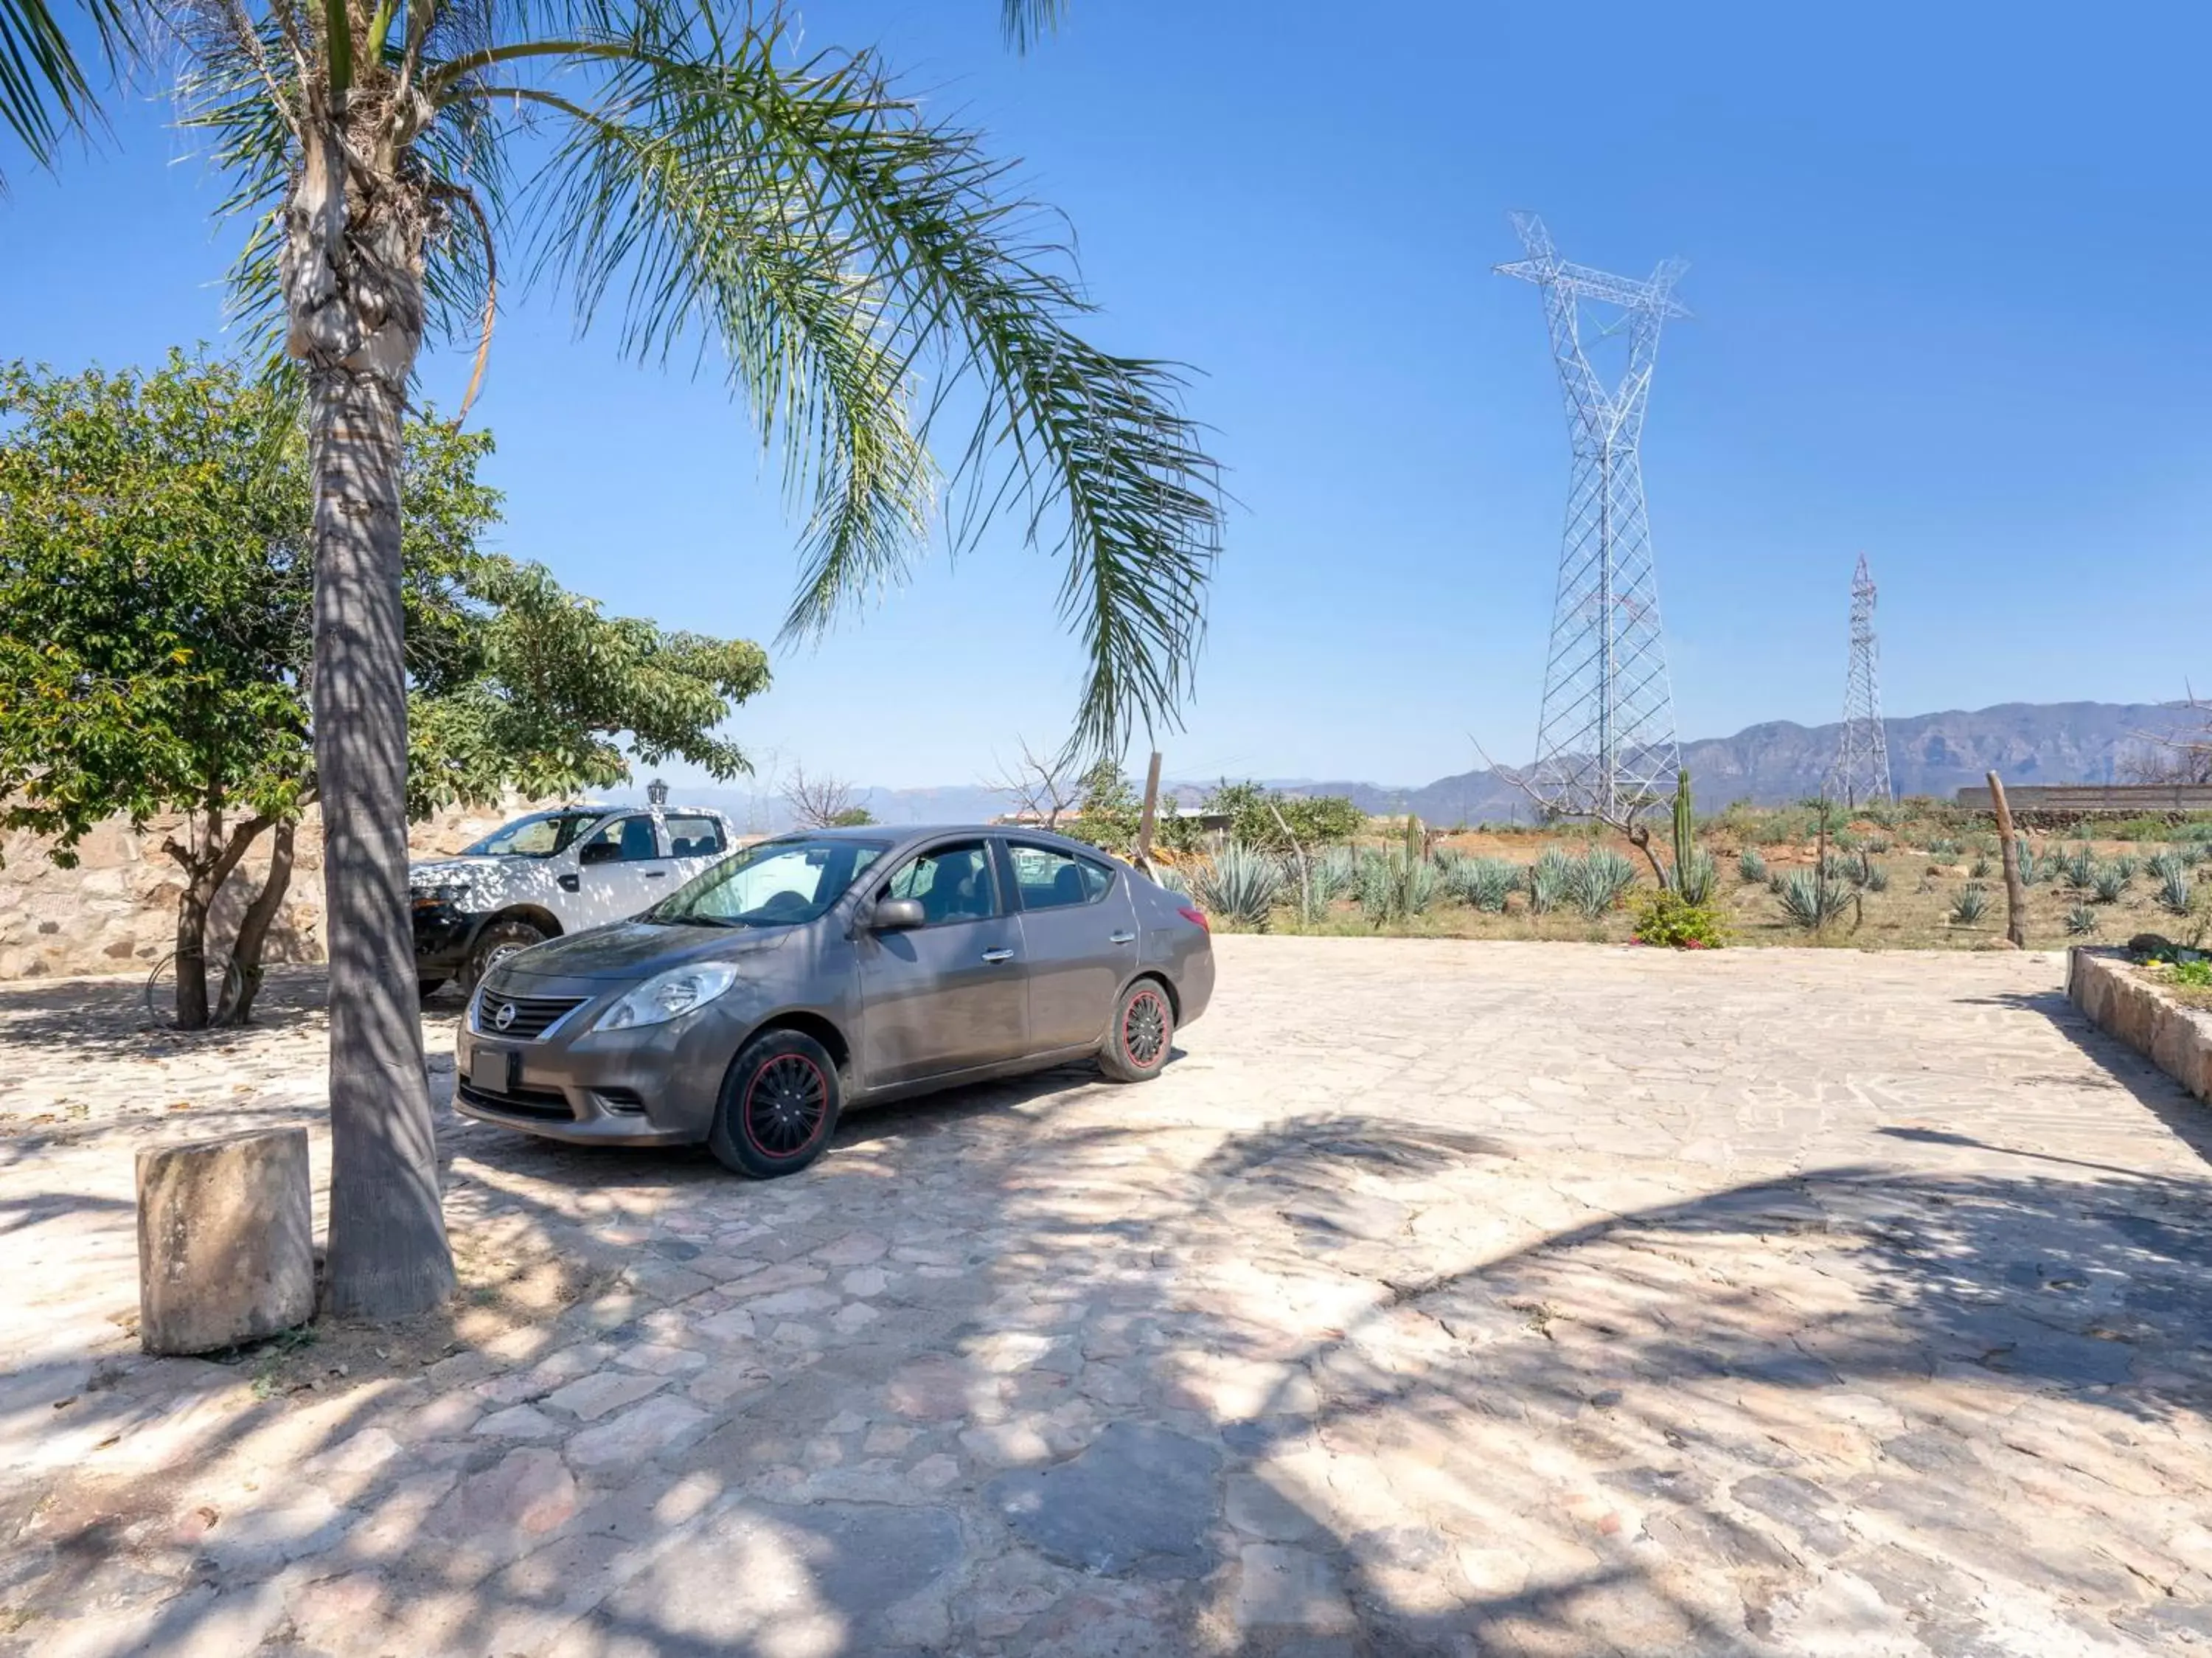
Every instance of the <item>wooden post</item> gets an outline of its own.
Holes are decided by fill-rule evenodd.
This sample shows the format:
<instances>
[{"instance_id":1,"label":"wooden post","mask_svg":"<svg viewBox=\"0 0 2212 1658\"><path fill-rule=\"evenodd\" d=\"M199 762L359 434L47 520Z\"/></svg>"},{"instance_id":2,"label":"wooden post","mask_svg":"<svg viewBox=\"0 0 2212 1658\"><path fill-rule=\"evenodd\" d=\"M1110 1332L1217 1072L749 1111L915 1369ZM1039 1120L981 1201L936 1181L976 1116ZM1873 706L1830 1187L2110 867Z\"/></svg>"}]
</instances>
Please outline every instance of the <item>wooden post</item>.
<instances>
[{"instance_id":1,"label":"wooden post","mask_svg":"<svg viewBox=\"0 0 2212 1658\"><path fill-rule=\"evenodd\" d=\"M1152 750L1150 759L1137 840L1135 863L1149 870L1156 824L1162 765L1162 753Z\"/></svg>"},{"instance_id":2,"label":"wooden post","mask_svg":"<svg viewBox=\"0 0 2212 1658\"><path fill-rule=\"evenodd\" d=\"M2026 948L2026 892L2020 869L2017 840L2002 783L1994 769L1987 773L2001 844L2001 856L2008 911L2007 940L2016 948Z\"/></svg>"}]
</instances>

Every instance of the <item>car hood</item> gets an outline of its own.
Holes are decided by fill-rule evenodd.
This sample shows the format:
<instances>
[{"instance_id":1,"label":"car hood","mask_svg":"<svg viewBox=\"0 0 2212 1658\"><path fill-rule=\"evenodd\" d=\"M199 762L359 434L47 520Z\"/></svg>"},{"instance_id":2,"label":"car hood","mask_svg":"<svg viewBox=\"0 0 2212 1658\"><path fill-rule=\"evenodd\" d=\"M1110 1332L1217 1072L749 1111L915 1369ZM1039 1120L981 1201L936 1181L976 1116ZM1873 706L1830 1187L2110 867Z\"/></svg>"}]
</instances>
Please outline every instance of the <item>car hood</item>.
<instances>
[{"instance_id":1,"label":"car hood","mask_svg":"<svg viewBox=\"0 0 2212 1658\"><path fill-rule=\"evenodd\" d=\"M503 974L533 978L636 982L664 971L702 960L734 962L760 957L782 948L800 929L793 926L746 930L625 922L560 937L534 947L510 961Z\"/></svg>"},{"instance_id":2,"label":"car hood","mask_svg":"<svg viewBox=\"0 0 2212 1658\"><path fill-rule=\"evenodd\" d=\"M410 864L410 885L420 887L444 885L476 885L501 875L515 874L521 868L537 864L541 861L518 857L476 855L420 861Z\"/></svg>"}]
</instances>

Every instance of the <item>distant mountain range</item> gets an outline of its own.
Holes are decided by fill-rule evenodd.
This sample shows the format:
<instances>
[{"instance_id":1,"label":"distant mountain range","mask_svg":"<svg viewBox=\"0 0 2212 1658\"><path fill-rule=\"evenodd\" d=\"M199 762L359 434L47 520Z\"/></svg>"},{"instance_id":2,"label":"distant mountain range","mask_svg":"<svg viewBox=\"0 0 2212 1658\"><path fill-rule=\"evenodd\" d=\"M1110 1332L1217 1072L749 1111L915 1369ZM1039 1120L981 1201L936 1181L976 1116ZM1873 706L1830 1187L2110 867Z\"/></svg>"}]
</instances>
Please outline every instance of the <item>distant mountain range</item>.
<instances>
[{"instance_id":1,"label":"distant mountain range","mask_svg":"<svg viewBox=\"0 0 2212 1658\"><path fill-rule=\"evenodd\" d=\"M2007 783L2042 783L2113 781L2127 756L2145 747L2144 734L2166 731L2188 716L2181 704L2008 704L1974 711L1948 711L1885 721L1893 781L1899 795L1947 795L1996 770ZM1681 749L1703 810L1740 800L1772 805L1817 794L1838 751L1841 726L1773 722L1751 727L1730 737L1686 741ZM1475 770L1419 786L1388 786L1364 781L1267 779L1271 785L1298 795L1346 795L1370 814L1414 812L1433 825L1528 818L1528 798L1492 770ZM1010 809L1009 797L1000 789L958 785L924 789L855 789L854 799L888 823L981 821ZM684 802L720 807L750 830L769 832L789 826L789 812L770 791L708 789L681 790ZM1195 802L1212 783L1210 780L1170 784L1176 798Z\"/></svg>"}]
</instances>

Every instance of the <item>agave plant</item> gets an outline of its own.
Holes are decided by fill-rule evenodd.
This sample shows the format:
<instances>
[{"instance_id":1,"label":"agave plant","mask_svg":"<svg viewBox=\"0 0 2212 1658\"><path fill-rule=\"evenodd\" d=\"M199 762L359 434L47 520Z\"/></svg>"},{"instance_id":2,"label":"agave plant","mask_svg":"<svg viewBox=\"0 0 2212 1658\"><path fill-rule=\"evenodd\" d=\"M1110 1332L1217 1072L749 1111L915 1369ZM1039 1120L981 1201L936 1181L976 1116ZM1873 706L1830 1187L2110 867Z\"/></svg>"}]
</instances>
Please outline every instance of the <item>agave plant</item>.
<instances>
[{"instance_id":1,"label":"agave plant","mask_svg":"<svg viewBox=\"0 0 2212 1658\"><path fill-rule=\"evenodd\" d=\"M1956 839L1939 838L1929 842L1928 851L1931 858L1947 862L1956 860L1961 854L1964 848Z\"/></svg>"},{"instance_id":2,"label":"agave plant","mask_svg":"<svg viewBox=\"0 0 2212 1658\"><path fill-rule=\"evenodd\" d=\"M2118 872L2122 883L2131 881L2142 867L2140 860L2134 856L2124 854L2114 859L2109 867Z\"/></svg>"},{"instance_id":3,"label":"agave plant","mask_svg":"<svg viewBox=\"0 0 2212 1658\"><path fill-rule=\"evenodd\" d=\"M2039 864L2032 846L2024 834L2015 834L2015 844L2017 862L2021 881L2024 886L2032 886L2042 879L2047 872L2047 867Z\"/></svg>"},{"instance_id":4,"label":"agave plant","mask_svg":"<svg viewBox=\"0 0 2212 1658\"><path fill-rule=\"evenodd\" d=\"M1635 883L1635 867L1626 857L1607 847L1591 847L1574 868L1571 889L1572 899L1583 913L1593 919L1601 917L1616 906Z\"/></svg>"},{"instance_id":5,"label":"agave plant","mask_svg":"<svg viewBox=\"0 0 2212 1658\"><path fill-rule=\"evenodd\" d=\"M2149 857L2146 867L2150 875L2163 881L2184 873L2187 867L2176 849L2164 848Z\"/></svg>"},{"instance_id":6,"label":"agave plant","mask_svg":"<svg viewBox=\"0 0 2212 1658\"><path fill-rule=\"evenodd\" d=\"M1850 901L1848 887L1840 881L1821 879L1814 869L1801 869L1791 872L1782 881L1778 895L1785 921L1806 931L1815 930L1841 915Z\"/></svg>"},{"instance_id":7,"label":"agave plant","mask_svg":"<svg viewBox=\"0 0 2212 1658\"><path fill-rule=\"evenodd\" d=\"M1864 850L1870 854L1887 854L1892 848L1892 840L1886 835L1876 834L1869 838L1864 844Z\"/></svg>"},{"instance_id":8,"label":"agave plant","mask_svg":"<svg viewBox=\"0 0 2212 1658\"><path fill-rule=\"evenodd\" d=\"M1949 913L1950 920L1955 924L1970 925L1979 922L1987 914L1990 896L1988 889L1977 883L1969 882L1954 898Z\"/></svg>"},{"instance_id":9,"label":"agave plant","mask_svg":"<svg viewBox=\"0 0 2212 1658\"><path fill-rule=\"evenodd\" d=\"M2057 859L2056 867L2057 873L2069 890L2078 893L2094 888L2100 869L2092 849L2084 843L2071 854Z\"/></svg>"},{"instance_id":10,"label":"agave plant","mask_svg":"<svg viewBox=\"0 0 2212 1658\"><path fill-rule=\"evenodd\" d=\"M1986 855L1978 855L1969 868L1969 877L1975 880L1985 880L1992 874L1992 868L1990 859Z\"/></svg>"},{"instance_id":11,"label":"agave plant","mask_svg":"<svg viewBox=\"0 0 2212 1658\"><path fill-rule=\"evenodd\" d=\"M1452 891L1477 911L1496 913L1504 911L1508 895L1520 884L1520 874L1511 864L1494 858L1463 858L1450 868L1446 877Z\"/></svg>"},{"instance_id":12,"label":"agave plant","mask_svg":"<svg viewBox=\"0 0 2212 1658\"><path fill-rule=\"evenodd\" d=\"M1863 881L1860 883L1865 891L1875 893L1887 892L1890 884L1890 874L1885 866L1869 861L1865 866Z\"/></svg>"},{"instance_id":13,"label":"agave plant","mask_svg":"<svg viewBox=\"0 0 2212 1658\"><path fill-rule=\"evenodd\" d=\"M1192 893L1212 916L1256 931L1266 931L1273 906L1281 894L1285 881L1281 866L1273 857L1231 841L1209 861L1198 864L1191 873Z\"/></svg>"},{"instance_id":14,"label":"agave plant","mask_svg":"<svg viewBox=\"0 0 2212 1658\"><path fill-rule=\"evenodd\" d=\"M2187 870L2177 864L2165 875L2156 894L2160 905L2175 916L2185 916L2191 912L2193 897L2192 884Z\"/></svg>"},{"instance_id":15,"label":"agave plant","mask_svg":"<svg viewBox=\"0 0 2212 1658\"><path fill-rule=\"evenodd\" d=\"M2096 903L2107 904L2117 902L2123 895L2128 882L2128 875L2117 863L2102 865L2096 870L2091 887Z\"/></svg>"},{"instance_id":16,"label":"agave plant","mask_svg":"<svg viewBox=\"0 0 2212 1658\"><path fill-rule=\"evenodd\" d=\"M2069 935L2080 936L2094 934L2097 930L2100 918L2095 910L2087 905L2077 905L2069 910L2064 918L2065 930Z\"/></svg>"},{"instance_id":17,"label":"agave plant","mask_svg":"<svg viewBox=\"0 0 2212 1658\"><path fill-rule=\"evenodd\" d=\"M1531 913L1547 914L1571 899L1576 891L1577 869L1575 863L1556 847L1546 847L1528 869L1527 883Z\"/></svg>"},{"instance_id":18,"label":"agave plant","mask_svg":"<svg viewBox=\"0 0 2212 1658\"><path fill-rule=\"evenodd\" d=\"M1766 882L1769 875L1768 867L1762 855L1755 847L1746 846L1740 854L1737 866L1741 880L1747 886Z\"/></svg>"}]
</instances>

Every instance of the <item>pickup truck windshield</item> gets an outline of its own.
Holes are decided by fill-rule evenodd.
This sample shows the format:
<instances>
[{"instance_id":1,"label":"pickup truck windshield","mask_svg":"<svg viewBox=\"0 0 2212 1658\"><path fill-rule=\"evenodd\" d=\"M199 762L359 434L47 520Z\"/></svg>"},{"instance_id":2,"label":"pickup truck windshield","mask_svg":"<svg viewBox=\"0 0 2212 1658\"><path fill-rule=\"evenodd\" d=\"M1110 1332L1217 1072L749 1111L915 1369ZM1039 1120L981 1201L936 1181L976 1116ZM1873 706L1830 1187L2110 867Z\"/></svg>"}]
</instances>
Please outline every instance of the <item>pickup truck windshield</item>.
<instances>
[{"instance_id":1,"label":"pickup truck windshield","mask_svg":"<svg viewBox=\"0 0 2212 1658\"><path fill-rule=\"evenodd\" d=\"M567 849L580 834L607 814L603 810L585 812L555 812L535 814L512 822L463 850L462 856L513 856L541 858L552 856Z\"/></svg>"},{"instance_id":2,"label":"pickup truck windshield","mask_svg":"<svg viewBox=\"0 0 2212 1658\"><path fill-rule=\"evenodd\" d=\"M854 880L888 850L885 844L831 838L779 839L759 844L710 869L642 914L641 920L662 923L732 926L778 926L811 922L824 913L849 887Z\"/></svg>"}]
</instances>

